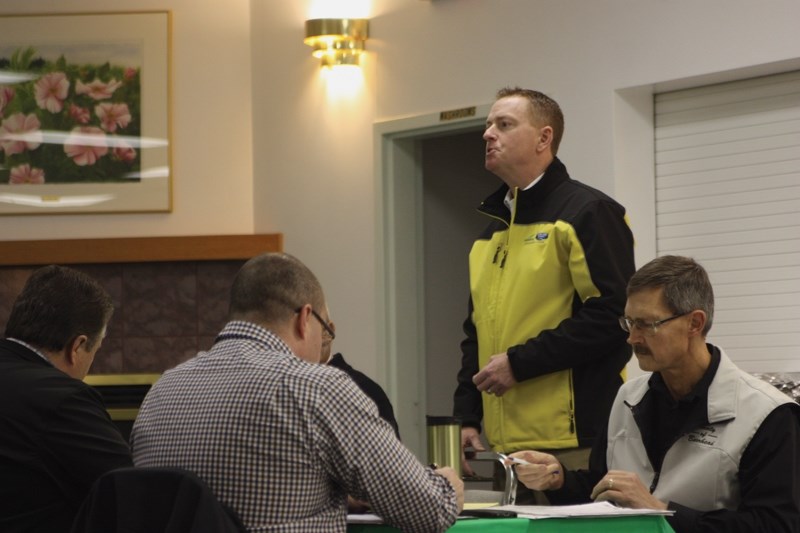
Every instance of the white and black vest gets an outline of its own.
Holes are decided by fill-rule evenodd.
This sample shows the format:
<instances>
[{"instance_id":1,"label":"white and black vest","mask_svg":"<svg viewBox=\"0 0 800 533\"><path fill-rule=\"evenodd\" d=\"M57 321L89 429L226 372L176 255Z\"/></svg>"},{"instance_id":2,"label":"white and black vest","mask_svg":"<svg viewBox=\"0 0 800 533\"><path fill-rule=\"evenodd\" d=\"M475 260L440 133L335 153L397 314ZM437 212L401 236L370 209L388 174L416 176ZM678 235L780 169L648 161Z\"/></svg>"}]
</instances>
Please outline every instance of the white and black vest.
<instances>
[{"instance_id":1,"label":"white and black vest","mask_svg":"<svg viewBox=\"0 0 800 533\"><path fill-rule=\"evenodd\" d=\"M658 480L645 450L640 431L628 406L637 406L649 389L648 383L649 375L640 376L629 381L620 388L609 418L607 460L608 469L624 470L636 473L644 484L651 487L656 482L653 495L662 501L673 502L702 511L737 508L740 502L740 489L737 475L742 454L765 418L778 406L792 402L790 398L765 382L742 371L720 349L721 356L718 369L709 387L707 408L709 425L697 428L684 435L670 447L665 456Z\"/></svg>"}]
</instances>

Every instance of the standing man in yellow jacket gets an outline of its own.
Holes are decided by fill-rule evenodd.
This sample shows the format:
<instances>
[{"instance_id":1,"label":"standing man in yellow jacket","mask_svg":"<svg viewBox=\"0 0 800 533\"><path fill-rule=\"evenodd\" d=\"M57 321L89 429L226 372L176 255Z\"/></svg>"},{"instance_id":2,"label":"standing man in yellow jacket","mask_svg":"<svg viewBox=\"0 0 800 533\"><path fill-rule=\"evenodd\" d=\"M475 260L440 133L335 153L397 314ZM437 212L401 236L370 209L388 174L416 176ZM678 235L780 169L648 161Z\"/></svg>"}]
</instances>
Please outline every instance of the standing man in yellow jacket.
<instances>
[{"instance_id":1,"label":"standing man in yellow jacket","mask_svg":"<svg viewBox=\"0 0 800 533\"><path fill-rule=\"evenodd\" d=\"M564 165L556 156L565 125L558 103L540 92L516 88L501 89L489 114L483 136L486 142L485 167L504 181L504 185L484 201L478 210L492 219L488 227L474 243L469 256L471 294L462 350L462 365L454 398L454 414L462 420L462 448L484 449L478 436L482 421L490 448L508 453L526 449L544 449L558 456L567 467L587 467L590 447L604 425L631 353L617 321L624 311L626 283L634 271L633 238L623 206L601 192L570 178ZM463 460L463 472L472 473L470 466ZM517 496L520 503L531 503L521 495Z\"/></svg>"}]
</instances>

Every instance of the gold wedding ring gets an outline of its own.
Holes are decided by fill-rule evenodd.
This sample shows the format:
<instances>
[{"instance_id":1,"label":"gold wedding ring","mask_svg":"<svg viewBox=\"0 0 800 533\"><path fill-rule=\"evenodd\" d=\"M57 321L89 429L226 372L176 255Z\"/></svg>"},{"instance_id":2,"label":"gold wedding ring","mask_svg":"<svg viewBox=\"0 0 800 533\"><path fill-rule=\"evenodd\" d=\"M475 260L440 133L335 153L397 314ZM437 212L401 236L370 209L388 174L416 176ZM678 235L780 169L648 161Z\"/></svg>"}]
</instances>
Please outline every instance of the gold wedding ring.
<instances>
[{"instance_id":1,"label":"gold wedding ring","mask_svg":"<svg viewBox=\"0 0 800 533\"><path fill-rule=\"evenodd\" d=\"M613 488L613 478L609 478L608 481L607 486L608 484L608 490L612 490Z\"/></svg>"}]
</instances>

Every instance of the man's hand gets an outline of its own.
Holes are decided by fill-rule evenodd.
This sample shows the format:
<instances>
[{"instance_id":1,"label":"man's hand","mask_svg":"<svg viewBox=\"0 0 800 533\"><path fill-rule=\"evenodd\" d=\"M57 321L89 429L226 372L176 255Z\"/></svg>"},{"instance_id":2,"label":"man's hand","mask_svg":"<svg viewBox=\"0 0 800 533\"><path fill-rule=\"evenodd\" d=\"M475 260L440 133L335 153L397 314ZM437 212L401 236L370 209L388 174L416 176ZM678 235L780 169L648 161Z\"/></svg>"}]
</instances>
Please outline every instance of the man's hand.
<instances>
[{"instance_id":1,"label":"man's hand","mask_svg":"<svg viewBox=\"0 0 800 533\"><path fill-rule=\"evenodd\" d=\"M607 473L594 488L591 495L592 499L598 501L610 501L622 507L638 509L644 508L666 510L668 505L654 497L635 473L617 470L612 470Z\"/></svg>"},{"instance_id":2,"label":"man's hand","mask_svg":"<svg viewBox=\"0 0 800 533\"><path fill-rule=\"evenodd\" d=\"M486 366L473 376L473 382L479 391L501 396L517 383L511 368L507 353L503 353L493 355Z\"/></svg>"},{"instance_id":3,"label":"man's hand","mask_svg":"<svg viewBox=\"0 0 800 533\"><path fill-rule=\"evenodd\" d=\"M461 459L462 471L465 476L475 476L475 472L471 467L467 460L466 448L472 448L476 451L486 451L480 439L478 430L472 427L463 427L461 430Z\"/></svg>"},{"instance_id":4,"label":"man's hand","mask_svg":"<svg viewBox=\"0 0 800 533\"><path fill-rule=\"evenodd\" d=\"M347 498L347 504L348 514L362 514L366 513L370 510L370 506L368 502L360 500L357 500L352 497L348 495Z\"/></svg>"},{"instance_id":5,"label":"man's hand","mask_svg":"<svg viewBox=\"0 0 800 533\"><path fill-rule=\"evenodd\" d=\"M515 464L514 467L518 480L522 482L528 488L541 491L558 489L562 487L564 482L564 476L563 467L555 456L541 452L535 451L519 451L508 456L524 460L531 464Z\"/></svg>"},{"instance_id":6,"label":"man's hand","mask_svg":"<svg viewBox=\"0 0 800 533\"><path fill-rule=\"evenodd\" d=\"M449 467L443 467L435 470L435 473L447 479L454 489L457 497L457 505L459 514L463 510L464 502L464 483L454 470Z\"/></svg>"}]
</instances>

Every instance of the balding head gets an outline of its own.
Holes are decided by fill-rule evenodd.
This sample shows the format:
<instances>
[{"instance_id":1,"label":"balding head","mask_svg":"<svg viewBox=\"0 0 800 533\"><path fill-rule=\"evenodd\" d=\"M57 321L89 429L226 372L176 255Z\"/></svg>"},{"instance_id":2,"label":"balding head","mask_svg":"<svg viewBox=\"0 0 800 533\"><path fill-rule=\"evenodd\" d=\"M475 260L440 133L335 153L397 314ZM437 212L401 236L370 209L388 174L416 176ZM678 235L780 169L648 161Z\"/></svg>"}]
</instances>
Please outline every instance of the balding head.
<instances>
[{"instance_id":1,"label":"balding head","mask_svg":"<svg viewBox=\"0 0 800 533\"><path fill-rule=\"evenodd\" d=\"M320 283L314 274L300 261L291 255L280 253L267 253L255 257L246 262L237 274L232 285L229 313L229 320L245 320L268 325L274 325L288 321L300 306L309 304L316 309L324 309L325 299Z\"/></svg>"},{"instance_id":2,"label":"balding head","mask_svg":"<svg viewBox=\"0 0 800 533\"><path fill-rule=\"evenodd\" d=\"M319 282L312 272L299 260L287 254L269 253L255 257L244 264L235 278L232 286L229 319L251 322L266 328L283 340L297 357L309 362L319 363L325 334L325 328L329 320L325 298Z\"/></svg>"}]
</instances>

